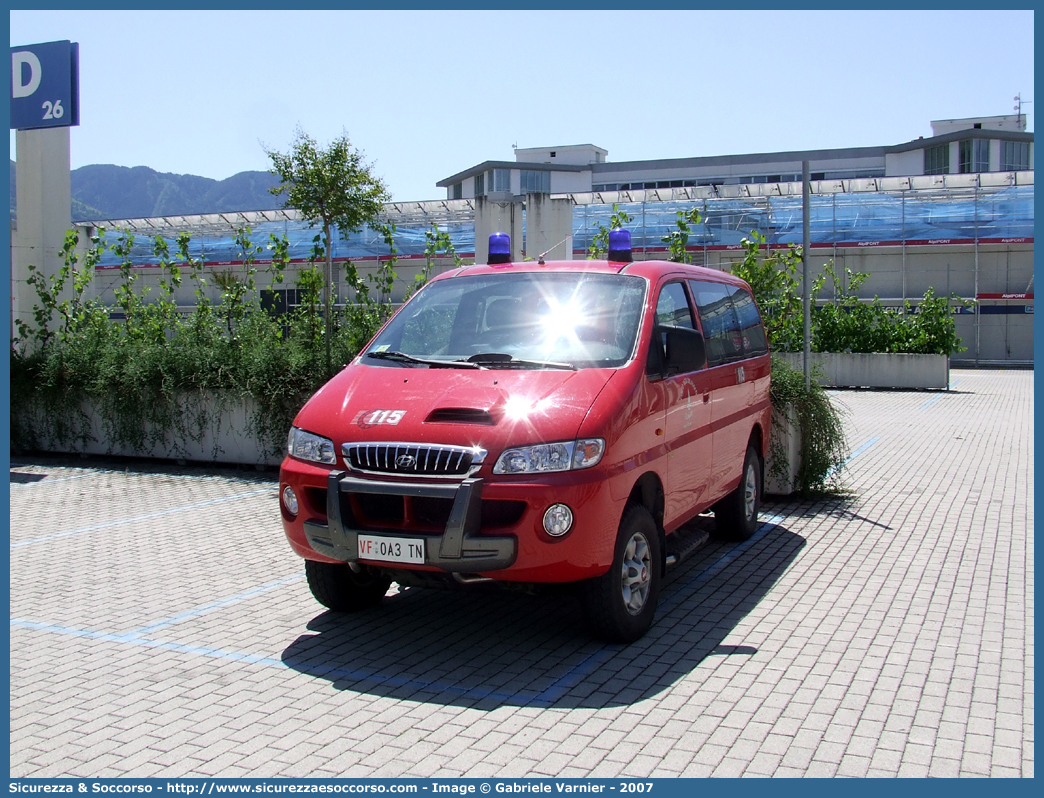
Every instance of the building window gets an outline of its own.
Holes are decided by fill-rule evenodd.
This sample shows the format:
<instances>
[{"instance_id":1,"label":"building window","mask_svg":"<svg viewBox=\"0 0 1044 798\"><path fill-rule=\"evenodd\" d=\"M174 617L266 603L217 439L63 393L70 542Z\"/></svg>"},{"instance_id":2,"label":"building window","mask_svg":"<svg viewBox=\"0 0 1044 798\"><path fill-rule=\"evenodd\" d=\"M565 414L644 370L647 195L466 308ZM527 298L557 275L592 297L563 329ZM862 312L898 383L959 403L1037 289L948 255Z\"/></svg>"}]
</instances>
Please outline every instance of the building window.
<instances>
[{"instance_id":1,"label":"building window","mask_svg":"<svg viewBox=\"0 0 1044 798\"><path fill-rule=\"evenodd\" d=\"M462 182L458 182L452 185L452 199L462 199L463 191L463 186Z\"/></svg>"},{"instance_id":2,"label":"building window","mask_svg":"<svg viewBox=\"0 0 1044 798\"><path fill-rule=\"evenodd\" d=\"M485 176L483 172L474 177L474 195L477 197L485 194Z\"/></svg>"},{"instance_id":3,"label":"building window","mask_svg":"<svg viewBox=\"0 0 1044 798\"><path fill-rule=\"evenodd\" d=\"M1001 171L1028 171L1030 159L1030 144L1026 142L1002 141L1002 148Z\"/></svg>"},{"instance_id":4,"label":"building window","mask_svg":"<svg viewBox=\"0 0 1044 798\"><path fill-rule=\"evenodd\" d=\"M510 192L510 170L506 169L492 169L487 172L487 190L491 192Z\"/></svg>"},{"instance_id":5,"label":"building window","mask_svg":"<svg viewBox=\"0 0 1044 798\"><path fill-rule=\"evenodd\" d=\"M949 173L949 143L924 149L924 174L929 175L945 174Z\"/></svg>"},{"instance_id":6,"label":"building window","mask_svg":"<svg viewBox=\"0 0 1044 798\"><path fill-rule=\"evenodd\" d=\"M541 170L521 170L521 194L536 193L550 193L550 172Z\"/></svg>"},{"instance_id":7,"label":"building window","mask_svg":"<svg viewBox=\"0 0 1044 798\"><path fill-rule=\"evenodd\" d=\"M989 143L986 139L971 139L959 141L959 172L964 173L983 173L989 171L988 159Z\"/></svg>"}]
</instances>

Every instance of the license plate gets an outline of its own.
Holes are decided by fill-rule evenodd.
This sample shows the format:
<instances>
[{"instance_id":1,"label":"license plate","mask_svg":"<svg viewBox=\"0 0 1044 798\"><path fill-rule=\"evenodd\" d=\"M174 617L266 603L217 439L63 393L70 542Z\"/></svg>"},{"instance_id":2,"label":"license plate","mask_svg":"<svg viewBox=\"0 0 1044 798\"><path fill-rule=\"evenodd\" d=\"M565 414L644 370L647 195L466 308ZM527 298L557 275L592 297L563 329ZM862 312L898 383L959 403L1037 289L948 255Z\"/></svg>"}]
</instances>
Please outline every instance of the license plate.
<instances>
[{"instance_id":1,"label":"license plate","mask_svg":"<svg viewBox=\"0 0 1044 798\"><path fill-rule=\"evenodd\" d=\"M421 538L398 538L370 535L358 535L358 550L360 559L399 563L416 564L425 564L425 540Z\"/></svg>"}]
</instances>

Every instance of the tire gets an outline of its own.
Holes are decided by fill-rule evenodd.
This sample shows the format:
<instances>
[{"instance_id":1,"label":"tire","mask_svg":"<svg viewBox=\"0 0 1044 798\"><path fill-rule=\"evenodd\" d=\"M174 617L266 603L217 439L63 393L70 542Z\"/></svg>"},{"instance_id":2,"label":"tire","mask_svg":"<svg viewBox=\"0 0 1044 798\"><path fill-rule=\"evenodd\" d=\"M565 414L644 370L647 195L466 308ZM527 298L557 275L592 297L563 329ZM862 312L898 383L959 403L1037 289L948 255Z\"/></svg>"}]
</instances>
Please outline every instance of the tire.
<instances>
[{"instance_id":1,"label":"tire","mask_svg":"<svg viewBox=\"0 0 1044 798\"><path fill-rule=\"evenodd\" d=\"M763 485L763 461L754 447L748 446L744 462L740 483L736 489L715 505L715 512L718 536L726 539L741 541L749 539L757 528Z\"/></svg>"},{"instance_id":2,"label":"tire","mask_svg":"<svg viewBox=\"0 0 1044 798\"><path fill-rule=\"evenodd\" d=\"M340 612L354 612L374 606L383 599L391 583L391 579L380 572L367 566L361 566L362 570L358 573L351 570L347 564L326 563L306 560L305 567L308 584L315 599L328 609Z\"/></svg>"},{"instance_id":3,"label":"tire","mask_svg":"<svg viewBox=\"0 0 1044 798\"><path fill-rule=\"evenodd\" d=\"M613 562L607 573L600 577L582 583L582 595L590 624L597 636L609 642L630 643L642 637L652 625L658 601L662 564L660 540L656 524L648 510L642 505L630 504L626 508L618 530Z\"/></svg>"}]
</instances>

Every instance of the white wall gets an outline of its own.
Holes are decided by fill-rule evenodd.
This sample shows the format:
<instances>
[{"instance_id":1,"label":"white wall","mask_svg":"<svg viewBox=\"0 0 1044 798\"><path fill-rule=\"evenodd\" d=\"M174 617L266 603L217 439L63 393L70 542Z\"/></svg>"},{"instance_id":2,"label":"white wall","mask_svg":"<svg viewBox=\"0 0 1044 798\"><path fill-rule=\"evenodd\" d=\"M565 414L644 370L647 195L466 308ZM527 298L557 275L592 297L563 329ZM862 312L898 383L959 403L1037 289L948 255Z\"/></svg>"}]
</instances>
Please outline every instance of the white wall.
<instances>
[{"instance_id":1,"label":"white wall","mask_svg":"<svg viewBox=\"0 0 1044 798\"><path fill-rule=\"evenodd\" d=\"M12 232L11 285L12 295L12 335L16 330L17 320L33 323L33 307L39 300L34 289L27 284L30 263L47 277L55 276L64 264L62 249L66 233L71 227L70 127L16 131L16 198L18 225Z\"/></svg>"},{"instance_id":2,"label":"white wall","mask_svg":"<svg viewBox=\"0 0 1044 798\"><path fill-rule=\"evenodd\" d=\"M546 251L548 260L572 260L572 202L569 198L552 200L547 194L528 194L526 205L526 238L525 255L533 259Z\"/></svg>"},{"instance_id":3,"label":"white wall","mask_svg":"<svg viewBox=\"0 0 1044 798\"><path fill-rule=\"evenodd\" d=\"M665 181L669 180L722 178L741 181L752 176L783 175L801 175L802 161L784 160L772 162L760 162L740 161L696 167L677 167L654 169L600 171L591 178L595 184ZM813 160L810 164L810 172L862 172L886 169L886 163L880 157L853 158Z\"/></svg>"},{"instance_id":4,"label":"white wall","mask_svg":"<svg viewBox=\"0 0 1044 798\"><path fill-rule=\"evenodd\" d=\"M516 161L522 163L539 163L575 165L583 165L604 161L608 151L593 145L568 145L566 146L557 146L519 149L515 149Z\"/></svg>"},{"instance_id":5,"label":"white wall","mask_svg":"<svg viewBox=\"0 0 1044 798\"><path fill-rule=\"evenodd\" d=\"M1020 115L1013 114L999 116L941 120L931 121L932 136L938 136L961 131L974 129L976 124L980 125L983 130L1025 131L1027 122L1027 118L1025 114Z\"/></svg>"},{"instance_id":6,"label":"white wall","mask_svg":"<svg viewBox=\"0 0 1044 798\"><path fill-rule=\"evenodd\" d=\"M504 232L510 235L512 260L521 260L523 228L523 207L521 202L507 201L491 201L484 197L480 197L475 200L475 263L479 264L486 263L488 258L488 236L495 232Z\"/></svg>"},{"instance_id":7,"label":"white wall","mask_svg":"<svg viewBox=\"0 0 1044 798\"><path fill-rule=\"evenodd\" d=\"M886 164L886 176L900 176L923 175L924 171L924 149L916 149L908 151L886 154L885 158Z\"/></svg>"},{"instance_id":8,"label":"white wall","mask_svg":"<svg viewBox=\"0 0 1044 798\"><path fill-rule=\"evenodd\" d=\"M592 174L589 170L584 172L551 172L551 193L580 193L592 191Z\"/></svg>"}]
</instances>

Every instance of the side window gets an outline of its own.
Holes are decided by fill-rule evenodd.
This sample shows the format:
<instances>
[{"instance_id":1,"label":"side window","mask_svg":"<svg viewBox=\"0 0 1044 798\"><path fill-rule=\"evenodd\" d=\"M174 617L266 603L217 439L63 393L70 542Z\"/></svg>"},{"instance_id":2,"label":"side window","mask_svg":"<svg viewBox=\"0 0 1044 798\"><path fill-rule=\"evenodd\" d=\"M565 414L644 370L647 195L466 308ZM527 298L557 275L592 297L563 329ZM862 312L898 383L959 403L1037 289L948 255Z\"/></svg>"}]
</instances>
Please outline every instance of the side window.
<instances>
[{"instance_id":1,"label":"side window","mask_svg":"<svg viewBox=\"0 0 1044 798\"><path fill-rule=\"evenodd\" d=\"M661 326L680 327L696 329L695 323L684 286L681 282L670 282L661 289L656 305L656 325ZM665 341L663 336L653 336L647 363L647 375L651 378L661 378L665 354Z\"/></svg>"},{"instance_id":2,"label":"side window","mask_svg":"<svg viewBox=\"0 0 1044 798\"><path fill-rule=\"evenodd\" d=\"M744 352L746 357L754 357L768 354L768 348L764 329L758 309L750 293L745 289L735 286L729 286L732 302L735 309L739 327L742 337Z\"/></svg>"},{"instance_id":3,"label":"side window","mask_svg":"<svg viewBox=\"0 0 1044 798\"><path fill-rule=\"evenodd\" d=\"M684 287L681 282L672 282L664 286L661 290L657 305L657 324L661 325L696 329Z\"/></svg>"},{"instance_id":4,"label":"side window","mask_svg":"<svg viewBox=\"0 0 1044 798\"><path fill-rule=\"evenodd\" d=\"M712 367L744 358L742 342L738 320L729 293L730 286L719 283L690 280L689 284L695 300L705 339L708 363Z\"/></svg>"}]
</instances>

